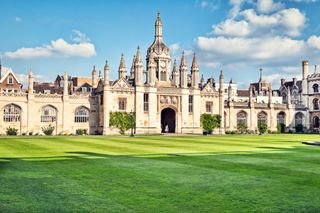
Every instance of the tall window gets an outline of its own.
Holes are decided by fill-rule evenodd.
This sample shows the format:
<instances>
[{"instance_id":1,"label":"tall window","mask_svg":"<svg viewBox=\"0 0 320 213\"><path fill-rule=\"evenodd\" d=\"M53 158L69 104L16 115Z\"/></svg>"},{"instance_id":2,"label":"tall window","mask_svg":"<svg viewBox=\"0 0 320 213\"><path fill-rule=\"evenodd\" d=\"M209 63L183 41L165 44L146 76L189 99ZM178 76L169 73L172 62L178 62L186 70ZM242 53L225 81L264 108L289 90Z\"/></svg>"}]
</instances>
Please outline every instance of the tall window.
<instances>
[{"instance_id":1,"label":"tall window","mask_svg":"<svg viewBox=\"0 0 320 213\"><path fill-rule=\"evenodd\" d=\"M193 96L191 95L189 95L189 102L188 100L189 106L188 104L189 108L188 106L189 109L189 112L193 112Z\"/></svg>"},{"instance_id":2,"label":"tall window","mask_svg":"<svg viewBox=\"0 0 320 213\"><path fill-rule=\"evenodd\" d=\"M313 109L315 110L319 110L319 99L315 98L314 100L313 98Z\"/></svg>"},{"instance_id":3,"label":"tall window","mask_svg":"<svg viewBox=\"0 0 320 213\"><path fill-rule=\"evenodd\" d=\"M297 112L299 113L296 113L295 118L295 125L302 124L303 124L303 114L301 112Z\"/></svg>"},{"instance_id":4,"label":"tall window","mask_svg":"<svg viewBox=\"0 0 320 213\"><path fill-rule=\"evenodd\" d=\"M212 102L208 102L207 100L206 105L206 112L208 113L212 113L212 107L213 103Z\"/></svg>"},{"instance_id":5,"label":"tall window","mask_svg":"<svg viewBox=\"0 0 320 213\"><path fill-rule=\"evenodd\" d=\"M18 122L20 121L21 109L21 108L13 104L9 104L4 107L3 114L3 121L6 122Z\"/></svg>"},{"instance_id":6,"label":"tall window","mask_svg":"<svg viewBox=\"0 0 320 213\"><path fill-rule=\"evenodd\" d=\"M267 114L266 113L262 111L262 112L259 113L257 117L258 121L258 125L260 123L267 123Z\"/></svg>"},{"instance_id":7,"label":"tall window","mask_svg":"<svg viewBox=\"0 0 320 213\"><path fill-rule=\"evenodd\" d=\"M46 106L41 109L41 122L55 122L56 120L56 109L54 107L50 106Z\"/></svg>"},{"instance_id":8,"label":"tall window","mask_svg":"<svg viewBox=\"0 0 320 213\"><path fill-rule=\"evenodd\" d=\"M11 77L8 77L8 82L6 83L10 84L13 84L13 77L9 76Z\"/></svg>"},{"instance_id":9,"label":"tall window","mask_svg":"<svg viewBox=\"0 0 320 213\"><path fill-rule=\"evenodd\" d=\"M147 112L149 111L149 94L145 93L144 94L144 111Z\"/></svg>"},{"instance_id":10,"label":"tall window","mask_svg":"<svg viewBox=\"0 0 320 213\"><path fill-rule=\"evenodd\" d=\"M124 98L119 98L118 107L119 105L119 110L125 111L126 109L126 99Z\"/></svg>"},{"instance_id":11,"label":"tall window","mask_svg":"<svg viewBox=\"0 0 320 213\"><path fill-rule=\"evenodd\" d=\"M87 108L83 107L79 107L75 110L75 114L74 121L77 123L85 123L89 121L89 110Z\"/></svg>"},{"instance_id":12,"label":"tall window","mask_svg":"<svg viewBox=\"0 0 320 213\"><path fill-rule=\"evenodd\" d=\"M247 113L243 111L241 111L237 113L237 123L238 127L240 125L247 125Z\"/></svg>"},{"instance_id":13,"label":"tall window","mask_svg":"<svg viewBox=\"0 0 320 213\"><path fill-rule=\"evenodd\" d=\"M314 83L313 88L314 93L318 93L319 92L318 85L319 84L315 84Z\"/></svg>"},{"instance_id":14,"label":"tall window","mask_svg":"<svg viewBox=\"0 0 320 213\"><path fill-rule=\"evenodd\" d=\"M285 113L284 112L280 112L279 114L278 112L277 119L277 123L280 124L285 124Z\"/></svg>"}]
</instances>

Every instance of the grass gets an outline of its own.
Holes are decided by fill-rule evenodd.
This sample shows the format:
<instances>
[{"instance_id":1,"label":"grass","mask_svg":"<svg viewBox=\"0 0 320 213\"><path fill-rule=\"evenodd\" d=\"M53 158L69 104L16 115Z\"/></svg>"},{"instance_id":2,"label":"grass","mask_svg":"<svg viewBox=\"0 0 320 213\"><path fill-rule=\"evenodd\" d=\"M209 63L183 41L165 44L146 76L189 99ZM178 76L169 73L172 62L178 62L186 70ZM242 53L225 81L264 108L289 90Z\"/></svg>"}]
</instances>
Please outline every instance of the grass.
<instances>
[{"instance_id":1,"label":"grass","mask_svg":"<svg viewBox=\"0 0 320 213\"><path fill-rule=\"evenodd\" d=\"M320 212L320 147L302 145L301 140L317 140L319 135L277 135L255 136L235 136L142 136L133 138L125 137L0 137L0 212L165 212Z\"/></svg>"}]
</instances>

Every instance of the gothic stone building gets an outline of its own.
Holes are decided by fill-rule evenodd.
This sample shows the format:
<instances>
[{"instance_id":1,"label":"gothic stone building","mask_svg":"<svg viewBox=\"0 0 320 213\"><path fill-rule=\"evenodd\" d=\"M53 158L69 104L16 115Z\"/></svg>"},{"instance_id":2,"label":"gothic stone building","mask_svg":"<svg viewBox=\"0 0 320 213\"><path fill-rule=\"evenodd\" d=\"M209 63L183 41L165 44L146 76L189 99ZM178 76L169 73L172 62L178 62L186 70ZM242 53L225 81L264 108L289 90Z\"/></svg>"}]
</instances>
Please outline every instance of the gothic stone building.
<instances>
[{"instance_id":1,"label":"gothic stone building","mask_svg":"<svg viewBox=\"0 0 320 213\"><path fill-rule=\"evenodd\" d=\"M237 90L237 84L232 81L225 83L223 72L220 72L219 81L215 82L213 77L205 81L203 77L199 80L199 69L195 54L189 71L184 52L179 63L170 57L170 50L163 41L162 22L159 13L155 23L155 33L154 40L147 52L145 72L139 48L137 49L128 76L123 55L121 56L117 80L109 80L109 67L107 61L104 67L104 77L93 68L91 81L87 78L73 77L66 75L58 76L54 83L41 83L33 82L33 73L29 72L29 84L27 89L23 90L20 82L11 70L3 70L0 74L0 133L4 134L7 127L14 127L18 129L20 134L30 132L42 134L42 128L51 125L55 127L55 134L64 133L75 133L76 129L87 129L90 134L117 134L118 130L109 126L109 120L110 112L120 111L125 112L135 112L136 118L136 133L159 133L163 132L180 133L202 133L200 122L200 116L205 113L220 114L222 118L221 126L215 131L222 134L227 130L236 130L239 123L246 124L251 131L257 130L258 121L266 121L270 130L276 130L277 124L281 123L285 124L287 130L292 129L298 124L302 124L306 130L319 130L319 89L320 73L308 74L308 62L304 61L302 67L302 80L294 79L290 82L282 78L280 88L272 91L271 84L263 80L262 75L257 83L250 84L248 90Z\"/></svg>"}]
</instances>

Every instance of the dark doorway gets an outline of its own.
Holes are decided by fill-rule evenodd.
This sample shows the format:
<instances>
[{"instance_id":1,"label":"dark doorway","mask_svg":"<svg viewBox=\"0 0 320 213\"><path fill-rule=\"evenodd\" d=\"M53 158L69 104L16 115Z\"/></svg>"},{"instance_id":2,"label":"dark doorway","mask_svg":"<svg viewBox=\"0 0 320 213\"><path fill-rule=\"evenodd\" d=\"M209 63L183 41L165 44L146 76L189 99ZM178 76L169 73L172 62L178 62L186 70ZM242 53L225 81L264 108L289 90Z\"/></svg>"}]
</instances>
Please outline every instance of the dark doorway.
<instances>
[{"instance_id":1,"label":"dark doorway","mask_svg":"<svg viewBox=\"0 0 320 213\"><path fill-rule=\"evenodd\" d=\"M175 124L176 126L175 119L176 118L175 111L173 109L169 108L166 108L161 111L161 132L164 133L175 133Z\"/></svg>"},{"instance_id":2,"label":"dark doorway","mask_svg":"<svg viewBox=\"0 0 320 213\"><path fill-rule=\"evenodd\" d=\"M315 128L319 128L320 124L319 121L319 117L315 116L313 119L313 127Z\"/></svg>"}]
</instances>

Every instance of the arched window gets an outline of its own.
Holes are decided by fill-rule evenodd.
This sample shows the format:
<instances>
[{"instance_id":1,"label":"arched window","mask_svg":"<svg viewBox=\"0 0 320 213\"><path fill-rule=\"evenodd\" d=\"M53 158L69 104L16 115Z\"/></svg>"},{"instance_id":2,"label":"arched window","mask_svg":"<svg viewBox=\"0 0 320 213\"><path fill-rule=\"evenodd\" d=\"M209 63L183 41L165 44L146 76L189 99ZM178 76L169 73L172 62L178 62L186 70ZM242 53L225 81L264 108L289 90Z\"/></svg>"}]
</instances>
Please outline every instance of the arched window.
<instances>
[{"instance_id":1,"label":"arched window","mask_svg":"<svg viewBox=\"0 0 320 213\"><path fill-rule=\"evenodd\" d=\"M238 127L240 125L247 125L247 113L243 111L241 111L237 113L237 123Z\"/></svg>"},{"instance_id":2,"label":"arched window","mask_svg":"<svg viewBox=\"0 0 320 213\"><path fill-rule=\"evenodd\" d=\"M267 114L266 113L262 111L263 112L258 113L257 120L258 118L258 124L261 123L267 123Z\"/></svg>"},{"instance_id":3,"label":"arched window","mask_svg":"<svg viewBox=\"0 0 320 213\"><path fill-rule=\"evenodd\" d=\"M3 110L3 121L6 122L20 122L21 113L21 109L20 107L13 104L8 104L10 105L6 105Z\"/></svg>"},{"instance_id":4,"label":"arched window","mask_svg":"<svg viewBox=\"0 0 320 213\"><path fill-rule=\"evenodd\" d=\"M303 114L300 112L299 112L295 114L295 125L303 124Z\"/></svg>"},{"instance_id":5,"label":"arched window","mask_svg":"<svg viewBox=\"0 0 320 213\"><path fill-rule=\"evenodd\" d=\"M316 115L313 119L313 128L319 128L320 124L319 126L319 117L317 116Z\"/></svg>"},{"instance_id":6,"label":"arched window","mask_svg":"<svg viewBox=\"0 0 320 213\"><path fill-rule=\"evenodd\" d=\"M277 114L277 123L280 124L285 124L285 113L283 112L281 112Z\"/></svg>"},{"instance_id":7,"label":"arched window","mask_svg":"<svg viewBox=\"0 0 320 213\"><path fill-rule=\"evenodd\" d=\"M313 109L315 110L319 110L319 99L315 98L314 100L313 98Z\"/></svg>"},{"instance_id":8,"label":"arched window","mask_svg":"<svg viewBox=\"0 0 320 213\"><path fill-rule=\"evenodd\" d=\"M83 107L79 107L75 110L75 114L74 121L77 123L83 123L88 122L89 118L89 110L87 108Z\"/></svg>"},{"instance_id":9,"label":"arched window","mask_svg":"<svg viewBox=\"0 0 320 213\"><path fill-rule=\"evenodd\" d=\"M43 107L41 110L41 122L55 122L56 120L56 109L53 107L48 105L48 106Z\"/></svg>"},{"instance_id":10,"label":"arched window","mask_svg":"<svg viewBox=\"0 0 320 213\"><path fill-rule=\"evenodd\" d=\"M313 87L313 89L314 93L318 93L319 91L318 86L319 88L318 84L314 84Z\"/></svg>"}]
</instances>

